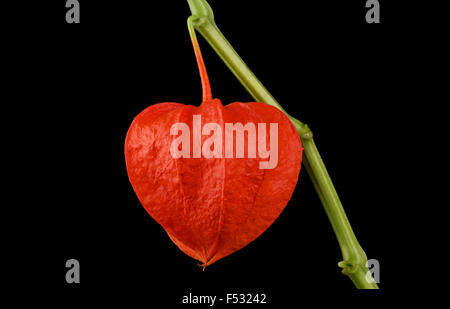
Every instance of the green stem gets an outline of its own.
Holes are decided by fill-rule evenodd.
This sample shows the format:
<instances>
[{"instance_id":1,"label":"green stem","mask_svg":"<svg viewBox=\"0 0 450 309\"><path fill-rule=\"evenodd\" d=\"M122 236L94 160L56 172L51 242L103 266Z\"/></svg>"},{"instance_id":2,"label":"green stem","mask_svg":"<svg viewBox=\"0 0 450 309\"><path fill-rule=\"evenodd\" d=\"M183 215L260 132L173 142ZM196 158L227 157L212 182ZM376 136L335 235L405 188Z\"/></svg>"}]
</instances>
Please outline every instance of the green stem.
<instances>
[{"instance_id":1,"label":"green stem","mask_svg":"<svg viewBox=\"0 0 450 309\"><path fill-rule=\"evenodd\" d=\"M328 216L342 251L343 261L337 264L343 268L342 273L349 276L357 288L366 289L378 289L376 283L365 278L368 271L366 266L367 258L363 250L357 241L336 191L329 175L314 142L312 133L308 126L287 113L268 91L240 57L220 31L215 23L212 9L205 0L188 0L192 15L188 21L208 42L244 87L256 101L263 102L278 108L289 117L299 133L304 149L304 157L303 162Z\"/></svg>"}]
</instances>

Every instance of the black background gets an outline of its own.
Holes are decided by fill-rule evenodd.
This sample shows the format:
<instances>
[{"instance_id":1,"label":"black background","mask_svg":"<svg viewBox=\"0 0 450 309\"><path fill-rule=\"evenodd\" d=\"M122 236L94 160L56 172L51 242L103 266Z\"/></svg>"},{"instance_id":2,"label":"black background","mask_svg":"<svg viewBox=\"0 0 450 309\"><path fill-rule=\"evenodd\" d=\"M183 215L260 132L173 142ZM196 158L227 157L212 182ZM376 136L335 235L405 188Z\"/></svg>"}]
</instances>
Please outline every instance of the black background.
<instances>
[{"instance_id":1,"label":"black background","mask_svg":"<svg viewBox=\"0 0 450 309\"><path fill-rule=\"evenodd\" d=\"M320 291L319 303L329 295L355 294L352 282L341 274L337 264L342 258L332 229L306 172L303 167L293 197L278 220L260 237L246 247L202 271L197 262L184 254L171 242L164 231L145 211L134 194L126 173L123 151L126 132L134 117L149 105L166 101L199 105L201 98L200 82L186 24L190 12L186 1L81 1L81 24L65 24L65 2L42 4L15 18L9 25L12 42L10 59L15 68L9 80L27 86L15 91L14 102L22 103L21 125L27 125L27 138L19 141L31 151L21 154L29 160L30 189L18 196L19 201L31 196L34 201L26 211L32 220L23 242L16 243L11 258L26 262L17 269L16 280L28 282L30 264L39 265L34 269L39 279L32 283L51 294L55 292L73 299L136 299L136 294L149 303L179 304L184 294L225 296L226 293L266 293L271 304L298 303ZM398 81L408 68L406 41L412 30L397 20L400 10L381 0L381 25L365 24L365 1L313 1L309 2L240 0L211 0L218 26L248 65L287 111L311 127L318 147L343 203L358 239L369 257L380 261L381 267L381 289L390 290L390 271L396 266L390 253L393 238L402 239L403 233L389 234L392 225L391 210L399 199L396 195L397 177L403 170L391 167L404 160L393 147L403 147L402 130L394 125L398 115L409 113L402 97L403 85ZM199 38L210 78L214 97L220 98L224 104L252 99L204 40ZM81 266L81 284L72 286L65 282L65 261L71 258L79 259Z\"/></svg>"}]
</instances>

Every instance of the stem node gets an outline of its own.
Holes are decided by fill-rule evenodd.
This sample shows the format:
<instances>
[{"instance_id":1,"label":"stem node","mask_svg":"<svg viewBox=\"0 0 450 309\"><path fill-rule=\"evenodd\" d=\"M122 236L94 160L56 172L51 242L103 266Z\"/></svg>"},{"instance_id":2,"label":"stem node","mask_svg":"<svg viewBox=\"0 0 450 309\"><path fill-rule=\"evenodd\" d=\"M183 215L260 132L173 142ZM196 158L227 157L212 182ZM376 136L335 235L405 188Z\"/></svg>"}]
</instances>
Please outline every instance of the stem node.
<instances>
[{"instance_id":1,"label":"stem node","mask_svg":"<svg viewBox=\"0 0 450 309\"><path fill-rule=\"evenodd\" d=\"M312 140L313 138L313 133L310 128L309 128L307 124L305 124L304 123L303 128L300 133L300 136L302 141L307 140Z\"/></svg>"}]
</instances>

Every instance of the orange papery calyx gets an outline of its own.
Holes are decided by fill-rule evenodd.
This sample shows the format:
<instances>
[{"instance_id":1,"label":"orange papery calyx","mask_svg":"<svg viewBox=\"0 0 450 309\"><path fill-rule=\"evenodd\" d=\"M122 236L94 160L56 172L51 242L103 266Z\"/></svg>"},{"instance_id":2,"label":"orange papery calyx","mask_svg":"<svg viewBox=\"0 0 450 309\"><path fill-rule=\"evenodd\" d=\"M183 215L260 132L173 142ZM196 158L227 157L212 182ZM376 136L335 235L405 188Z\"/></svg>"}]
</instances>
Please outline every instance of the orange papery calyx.
<instances>
[{"instance_id":1,"label":"orange papery calyx","mask_svg":"<svg viewBox=\"0 0 450 309\"><path fill-rule=\"evenodd\" d=\"M134 119L128 131L125 143L125 157L129 179L141 203L151 217L155 219L166 231L170 238L184 253L201 262L203 268L244 247L261 235L279 216L290 199L297 183L303 150L299 136L294 126L286 115L275 107L259 102L236 102L223 106L219 99L213 99L208 76L192 24L189 20L188 25L202 83L202 103L199 107L177 103L160 103L149 106Z\"/></svg>"}]
</instances>

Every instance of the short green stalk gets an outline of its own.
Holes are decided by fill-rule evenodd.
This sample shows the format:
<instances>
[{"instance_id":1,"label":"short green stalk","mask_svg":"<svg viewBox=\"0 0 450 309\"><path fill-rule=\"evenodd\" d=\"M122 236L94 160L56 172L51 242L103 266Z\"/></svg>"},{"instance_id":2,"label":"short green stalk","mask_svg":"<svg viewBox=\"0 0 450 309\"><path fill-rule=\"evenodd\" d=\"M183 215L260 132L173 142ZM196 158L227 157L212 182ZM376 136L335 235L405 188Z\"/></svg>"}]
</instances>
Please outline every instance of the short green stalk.
<instances>
[{"instance_id":1,"label":"short green stalk","mask_svg":"<svg viewBox=\"0 0 450 309\"><path fill-rule=\"evenodd\" d=\"M266 103L278 108L289 117L299 133L304 149L303 163L312 181L334 230L343 255L343 261L337 264L343 269L342 273L350 277L357 288L364 289L378 289L377 285L373 280L366 265L367 258L365 253L357 241L336 191L329 175L314 142L312 133L308 126L287 113L268 91L248 67L226 39L215 24L213 12L206 0L188 0L192 15L188 20L189 25L197 30L207 41L253 98L257 101Z\"/></svg>"}]
</instances>

